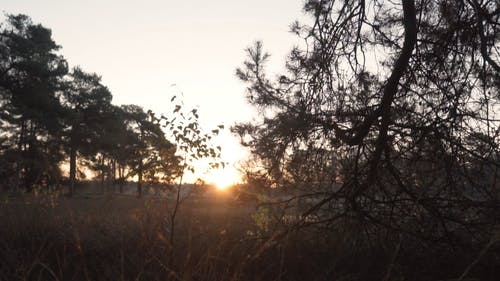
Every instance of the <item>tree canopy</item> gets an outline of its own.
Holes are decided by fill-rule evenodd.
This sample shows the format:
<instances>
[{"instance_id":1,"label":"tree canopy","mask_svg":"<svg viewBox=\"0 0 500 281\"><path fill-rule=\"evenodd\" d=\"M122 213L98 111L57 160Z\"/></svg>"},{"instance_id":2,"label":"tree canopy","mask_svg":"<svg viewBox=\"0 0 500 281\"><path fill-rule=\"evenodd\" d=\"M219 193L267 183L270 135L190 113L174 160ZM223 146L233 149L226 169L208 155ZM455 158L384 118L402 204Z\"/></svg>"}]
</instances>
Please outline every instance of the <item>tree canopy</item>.
<instances>
[{"instance_id":1,"label":"tree canopy","mask_svg":"<svg viewBox=\"0 0 500 281\"><path fill-rule=\"evenodd\" d=\"M293 23L292 31L305 40L304 47L294 47L287 58L286 71L274 78L266 74L265 65L269 58L260 41L247 50L248 58L237 72L237 76L248 85L248 101L262 112L261 122L238 124L233 129L265 169L259 171L250 169L249 176L266 178L269 185L298 190L296 199L307 198L303 216L316 216L317 224L330 225L334 221L363 220L365 229L382 229L390 233L404 233L422 240L455 242L459 233L466 233L479 241L489 240L499 220L500 115L500 77L499 26L500 8L498 1L481 0L425 1L408 0L396 1L359 0L355 1L308 0L303 9L310 16L312 24ZM296 226L310 225L303 221Z\"/></svg>"},{"instance_id":2,"label":"tree canopy","mask_svg":"<svg viewBox=\"0 0 500 281\"><path fill-rule=\"evenodd\" d=\"M59 52L60 48L52 38L50 30L39 24L34 24L27 15L8 15L5 23L0 26L0 118L0 183L7 188L29 191L48 179L54 185L62 180L61 166L65 161L69 162L69 195L73 194L75 184L79 175L85 175L84 168L96 171L100 176L102 186L105 179L122 187L125 180L138 176L138 189L140 193L144 174L148 182L171 182L178 173L178 161L176 155L176 147L166 137L153 113L135 105L117 106L112 104L112 94L108 88L102 84L99 74L85 72L78 66L69 71L68 64Z\"/></svg>"}]
</instances>

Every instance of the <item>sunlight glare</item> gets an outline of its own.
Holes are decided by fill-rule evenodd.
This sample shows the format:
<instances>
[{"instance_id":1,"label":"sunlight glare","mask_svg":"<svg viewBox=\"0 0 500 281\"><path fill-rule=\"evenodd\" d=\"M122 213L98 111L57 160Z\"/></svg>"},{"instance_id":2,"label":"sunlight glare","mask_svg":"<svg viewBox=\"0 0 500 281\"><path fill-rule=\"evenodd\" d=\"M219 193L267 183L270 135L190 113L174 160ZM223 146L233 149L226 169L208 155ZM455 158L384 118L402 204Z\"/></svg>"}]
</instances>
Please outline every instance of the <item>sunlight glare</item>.
<instances>
[{"instance_id":1,"label":"sunlight glare","mask_svg":"<svg viewBox=\"0 0 500 281\"><path fill-rule=\"evenodd\" d=\"M226 190L234 184L238 182L239 178L239 175L233 171L229 169L218 169L211 172L209 181L213 183L216 186L217 190L222 191Z\"/></svg>"}]
</instances>

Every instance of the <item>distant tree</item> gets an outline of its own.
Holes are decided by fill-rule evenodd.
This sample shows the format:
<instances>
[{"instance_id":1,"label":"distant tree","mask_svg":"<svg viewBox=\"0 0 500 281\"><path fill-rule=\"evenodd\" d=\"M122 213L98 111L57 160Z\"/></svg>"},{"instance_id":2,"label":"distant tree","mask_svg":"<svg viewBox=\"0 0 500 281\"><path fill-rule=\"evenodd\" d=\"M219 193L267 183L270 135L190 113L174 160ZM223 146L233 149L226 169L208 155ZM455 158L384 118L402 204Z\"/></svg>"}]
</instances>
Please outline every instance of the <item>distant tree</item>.
<instances>
[{"instance_id":1,"label":"distant tree","mask_svg":"<svg viewBox=\"0 0 500 281\"><path fill-rule=\"evenodd\" d=\"M467 233L477 241L489 239L500 216L499 201L499 163L500 123L499 119L500 53L500 9L499 2L491 0L429 1L352 1L308 0L303 8L312 18L312 25L293 24L292 31L306 40L305 48L296 47L291 51L286 64L286 72L272 80L266 75L264 66L269 57L259 42L247 50L248 59L237 72L238 77L248 85L248 101L264 114L260 123L238 124L233 128L266 168L265 176L279 186L301 179L310 190L301 195L314 198L305 214L316 215L326 226L340 219L355 218L363 222L367 229L382 229L390 233L407 233L426 241L456 242L456 231ZM326 176L313 179L301 175L315 175L306 171L323 172ZM308 225L303 221L296 226Z\"/></svg>"},{"instance_id":2,"label":"distant tree","mask_svg":"<svg viewBox=\"0 0 500 281\"><path fill-rule=\"evenodd\" d=\"M24 15L7 15L7 20L0 28L0 111L3 142L3 149L1 157L11 157L15 154L16 162L10 167L14 170L10 174L17 178L16 188L22 182L25 189L30 191L43 174L49 174L55 177L59 174L59 163L64 158L59 146L58 137L63 127L62 121L66 114L58 96L62 78L67 72L67 64L63 57L57 53L60 47L52 40L50 30L38 24L33 24L30 18Z\"/></svg>"},{"instance_id":3,"label":"distant tree","mask_svg":"<svg viewBox=\"0 0 500 281\"><path fill-rule=\"evenodd\" d=\"M114 109L114 116L112 121L115 125L115 129L111 131L113 135L108 137L114 145L109 147L109 153L112 163L113 184L119 183L119 192L123 194L123 187L126 180L132 176L135 172L133 169L136 150L140 142L139 137L140 137L134 129L130 127L130 113L126 111L127 106L116 106Z\"/></svg>"},{"instance_id":4,"label":"distant tree","mask_svg":"<svg viewBox=\"0 0 500 281\"><path fill-rule=\"evenodd\" d=\"M43 177L61 178L59 166L65 157L69 158L69 196L73 195L79 162L99 173L102 191L105 179L116 181L116 170L121 191L125 179L138 175L138 194L141 195L143 180L169 182L179 173L178 159L175 155L175 146L167 140L158 123L159 119L151 112L145 112L139 106L131 105L119 107L112 105L112 94L101 82L101 77L94 73L86 73L77 66L67 75L68 69L66 61L57 52L60 48L52 39L50 30L40 25L34 25L26 15L8 15L6 23L0 27L0 175L7 185L22 186L29 191Z\"/></svg>"},{"instance_id":5,"label":"distant tree","mask_svg":"<svg viewBox=\"0 0 500 281\"><path fill-rule=\"evenodd\" d=\"M68 151L70 168L69 175L69 195L73 195L76 178L77 164L77 155L82 153L88 157L94 156L99 151L99 147L103 145L103 139L109 135L110 131L104 125L108 122L117 122L112 117L110 113L112 106L111 104L112 96L109 90L101 84L101 78L96 74L91 74L83 72L80 68L74 68L68 77L65 88L63 92L63 101L68 113L66 120L67 124L67 136L66 147Z\"/></svg>"},{"instance_id":6,"label":"distant tree","mask_svg":"<svg viewBox=\"0 0 500 281\"><path fill-rule=\"evenodd\" d=\"M145 178L151 182L156 182L160 181L168 183L178 174L178 160L175 156L176 150L175 146L167 140L156 117L151 111L145 112L141 107L134 105L123 105L122 109L128 130L135 136L135 140L132 144L132 153L129 157L129 166L131 175L137 175L137 196L141 198L143 182Z\"/></svg>"}]
</instances>

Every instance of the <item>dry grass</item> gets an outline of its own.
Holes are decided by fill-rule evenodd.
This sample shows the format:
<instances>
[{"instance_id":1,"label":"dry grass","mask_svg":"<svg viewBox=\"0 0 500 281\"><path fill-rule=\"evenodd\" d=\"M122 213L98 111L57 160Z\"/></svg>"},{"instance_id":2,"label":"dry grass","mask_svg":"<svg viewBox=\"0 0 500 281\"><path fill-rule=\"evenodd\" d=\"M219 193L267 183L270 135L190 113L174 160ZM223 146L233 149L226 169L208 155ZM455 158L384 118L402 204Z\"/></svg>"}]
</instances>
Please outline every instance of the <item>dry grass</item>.
<instances>
[{"instance_id":1,"label":"dry grass","mask_svg":"<svg viewBox=\"0 0 500 281\"><path fill-rule=\"evenodd\" d=\"M234 237L244 237L242 225L252 226L249 216L243 215L239 209L220 199L187 201L181 208L175 245L168 243L167 211L168 203L164 200L140 200L127 196L85 196L73 199L61 198L52 202L46 197L25 196L21 198L4 198L1 205L0 220L2 226L0 230L0 279L5 280L177 280L199 279L217 280L230 279L232 265L236 260L242 258L240 248L245 246L245 242L239 241Z\"/></svg>"},{"instance_id":2,"label":"dry grass","mask_svg":"<svg viewBox=\"0 0 500 281\"><path fill-rule=\"evenodd\" d=\"M120 195L92 195L86 194L73 199L27 196L12 198L5 196L0 198L0 280L342 280L381 280L385 277L389 280L435 280L458 277L470 259L464 256L459 258L436 254L441 250L403 248L394 256L394 240L379 241L375 246L363 245L357 231L338 231L333 234L328 232L303 230L290 234L256 260L249 259L263 244L258 234L269 235L259 230L254 221L255 205L236 203L229 197L219 196L204 198L192 198L182 204L179 215L174 246L169 243L167 214L171 202L161 199L149 200ZM494 256L469 274L485 280L497 280L480 277L500 273Z\"/></svg>"}]
</instances>

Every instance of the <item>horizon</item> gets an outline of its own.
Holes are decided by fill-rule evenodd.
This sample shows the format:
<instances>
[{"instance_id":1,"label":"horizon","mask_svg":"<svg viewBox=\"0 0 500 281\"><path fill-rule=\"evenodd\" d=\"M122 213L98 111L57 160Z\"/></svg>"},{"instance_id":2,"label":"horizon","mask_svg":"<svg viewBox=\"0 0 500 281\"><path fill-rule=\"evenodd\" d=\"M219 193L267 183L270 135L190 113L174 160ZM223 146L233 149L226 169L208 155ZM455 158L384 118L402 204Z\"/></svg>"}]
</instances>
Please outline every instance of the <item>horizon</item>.
<instances>
[{"instance_id":1,"label":"horizon","mask_svg":"<svg viewBox=\"0 0 500 281\"><path fill-rule=\"evenodd\" d=\"M230 177L232 182L241 181L241 174L238 170L242 160L249 156L248 151L239 144L239 140L228 131L234 123L254 120L258 113L245 102L246 86L236 78L235 71L245 59L245 49L257 40L262 40L266 49L272 56L268 66L269 73L278 73L283 68L286 57L292 46L300 43L294 34L289 34L289 26L296 19L304 20L301 1L293 2L282 0L269 3L263 0L249 2L221 0L209 3L205 1L175 2L150 0L139 3L132 1L122 1L118 6L112 1L89 1L69 4L62 0L43 2L31 0L20 0L5 2L1 10L9 14L26 14L36 23L50 29L55 42L62 47L60 51L72 68L78 66L87 72L93 72L101 76L103 84L108 87L113 95L113 104L136 104L156 113L169 115L170 97L182 95L187 108L197 108L200 115L200 123L207 132L221 123L226 126L216 140L222 147L221 160L230 164L215 176L205 172L208 168L206 161L198 164L200 172L190 178L194 182L198 176L214 183L220 176ZM282 12L276 14L278 7Z\"/></svg>"}]
</instances>

